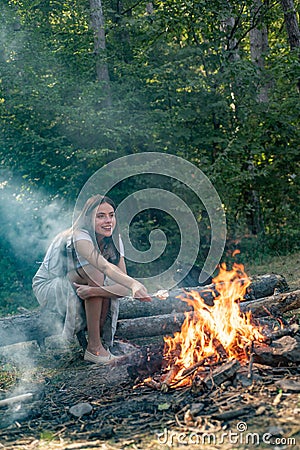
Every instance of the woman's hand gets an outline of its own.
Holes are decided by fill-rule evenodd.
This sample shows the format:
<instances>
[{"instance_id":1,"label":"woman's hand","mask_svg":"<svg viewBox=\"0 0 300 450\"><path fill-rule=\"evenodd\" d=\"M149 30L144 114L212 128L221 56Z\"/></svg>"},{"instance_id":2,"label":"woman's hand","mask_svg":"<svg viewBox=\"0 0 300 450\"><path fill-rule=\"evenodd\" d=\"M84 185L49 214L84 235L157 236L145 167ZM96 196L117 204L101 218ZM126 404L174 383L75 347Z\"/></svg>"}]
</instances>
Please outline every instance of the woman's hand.
<instances>
[{"instance_id":1,"label":"woman's hand","mask_svg":"<svg viewBox=\"0 0 300 450\"><path fill-rule=\"evenodd\" d=\"M132 286L132 296L143 302L149 302L152 300L150 296L147 291L147 290L143 284L135 280Z\"/></svg>"},{"instance_id":2,"label":"woman's hand","mask_svg":"<svg viewBox=\"0 0 300 450\"><path fill-rule=\"evenodd\" d=\"M76 293L81 299L86 300L92 297L103 296L103 292L99 294L99 289L102 288L92 286L79 284L73 281L73 285L76 291ZM131 290L132 290L132 296L143 302L148 302L152 300L146 289L144 285L134 279ZM108 296L108 292L106 295Z\"/></svg>"},{"instance_id":3,"label":"woman's hand","mask_svg":"<svg viewBox=\"0 0 300 450\"><path fill-rule=\"evenodd\" d=\"M73 282L73 284L76 290L76 294L82 299L85 300L91 297L96 296L97 296L96 292L94 292L95 288L95 287L90 286L86 285L83 285Z\"/></svg>"}]
</instances>

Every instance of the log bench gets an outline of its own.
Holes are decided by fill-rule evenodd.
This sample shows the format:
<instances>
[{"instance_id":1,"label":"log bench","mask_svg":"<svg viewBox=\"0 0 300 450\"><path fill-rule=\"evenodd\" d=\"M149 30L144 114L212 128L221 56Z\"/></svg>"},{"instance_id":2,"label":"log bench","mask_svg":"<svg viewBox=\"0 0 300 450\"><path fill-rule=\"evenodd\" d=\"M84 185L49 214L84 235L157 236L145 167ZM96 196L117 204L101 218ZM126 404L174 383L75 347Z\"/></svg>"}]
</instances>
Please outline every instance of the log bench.
<instances>
[{"instance_id":1,"label":"log bench","mask_svg":"<svg viewBox=\"0 0 300 450\"><path fill-rule=\"evenodd\" d=\"M183 295L185 291L195 290L200 293L216 286L210 286L175 289L169 292L169 296L165 301L153 296L151 303L144 303L130 297L121 298L119 318L116 335L117 339L133 339L145 337L167 335L179 330L184 319L184 312L189 310L187 303L180 300L177 295ZM57 314L45 309L38 309L27 313L0 318L0 347L27 341L37 341L38 345L42 347L47 337L59 335L62 333L63 325ZM251 310L254 316L261 316L266 315L267 311L275 307L277 312L281 314L294 309L300 308L300 291L283 293L289 289L286 282L282 275L268 274L252 278L248 295L250 299L240 303L242 311ZM77 336L80 345L85 349L86 343L85 333L81 332Z\"/></svg>"}]
</instances>

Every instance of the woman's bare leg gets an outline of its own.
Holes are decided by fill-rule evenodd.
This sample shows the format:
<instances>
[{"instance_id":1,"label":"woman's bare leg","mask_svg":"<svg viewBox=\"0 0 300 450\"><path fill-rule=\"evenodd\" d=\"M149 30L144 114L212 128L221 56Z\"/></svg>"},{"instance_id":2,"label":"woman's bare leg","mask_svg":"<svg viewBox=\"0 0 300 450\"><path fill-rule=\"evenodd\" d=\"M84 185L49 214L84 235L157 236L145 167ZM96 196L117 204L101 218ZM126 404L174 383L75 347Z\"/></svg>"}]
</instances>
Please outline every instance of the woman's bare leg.
<instances>
[{"instance_id":1,"label":"woman's bare leg","mask_svg":"<svg viewBox=\"0 0 300 450\"><path fill-rule=\"evenodd\" d=\"M108 353L103 346L101 341L100 332L101 334L100 325L100 321L102 306L103 298L99 297L94 297L85 301L85 307L87 324L88 336L88 343L87 350L92 353L96 355L107 356Z\"/></svg>"},{"instance_id":2,"label":"woman's bare leg","mask_svg":"<svg viewBox=\"0 0 300 450\"><path fill-rule=\"evenodd\" d=\"M101 327L104 324L108 309L109 299L102 297L92 297L85 300L85 308L87 325L88 339L88 343L87 350L95 355L106 356L109 354L103 346L101 340L100 333L101 335ZM78 269L79 275L77 272L73 271L69 273L69 278L71 282L75 282L81 284L86 284L90 286L102 286L104 281L104 275L99 271L90 265L87 265L82 268Z\"/></svg>"},{"instance_id":3,"label":"woman's bare leg","mask_svg":"<svg viewBox=\"0 0 300 450\"><path fill-rule=\"evenodd\" d=\"M106 320L109 309L110 303L110 299L108 298L103 298L101 313L100 318L100 334L102 330Z\"/></svg>"}]
</instances>

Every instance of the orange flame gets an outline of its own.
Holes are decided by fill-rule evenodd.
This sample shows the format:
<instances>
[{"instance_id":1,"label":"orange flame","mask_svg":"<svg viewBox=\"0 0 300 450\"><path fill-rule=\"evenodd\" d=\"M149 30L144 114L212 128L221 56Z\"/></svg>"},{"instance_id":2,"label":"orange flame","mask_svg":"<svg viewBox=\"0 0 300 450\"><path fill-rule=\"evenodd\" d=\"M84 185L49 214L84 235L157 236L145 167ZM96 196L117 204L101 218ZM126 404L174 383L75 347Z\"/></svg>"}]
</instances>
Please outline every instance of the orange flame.
<instances>
[{"instance_id":1,"label":"orange flame","mask_svg":"<svg viewBox=\"0 0 300 450\"><path fill-rule=\"evenodd\" d=\"M172 383L176 382L177 386L191 384L191 378L183 377L187 369L207 358L213 363L224 357L231 359L236 357L240 361L247 361L247 353L245 349L250 346L254 340L263 340L263 336L257 327L252 324L251 312L244 313L240 312L239 302L243 299L250 281L244 270L244 265L235 263L232 270L226 270L226 265L222 263L219 273L213 280L218 292L210 291L214 297L214 306L208 306L198 292L194 291L190 292L187 297L180 298L194 308L192 313L185 313L185 319L180 332L175 333L174 337L164 337L164 359L169 378L171 370Z\"/></svg>"}]
</instances>

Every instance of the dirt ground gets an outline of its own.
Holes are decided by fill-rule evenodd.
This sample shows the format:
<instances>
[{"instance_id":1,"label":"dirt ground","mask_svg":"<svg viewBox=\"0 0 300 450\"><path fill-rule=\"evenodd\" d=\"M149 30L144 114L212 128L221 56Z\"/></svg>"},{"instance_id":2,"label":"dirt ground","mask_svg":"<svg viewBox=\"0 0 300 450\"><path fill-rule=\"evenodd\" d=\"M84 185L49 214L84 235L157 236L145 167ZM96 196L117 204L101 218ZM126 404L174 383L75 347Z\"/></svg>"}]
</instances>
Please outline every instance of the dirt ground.
<instances>
[{"instance_id":1,"label":"dirt ground","mask_svg":"<svg viewBox=\"0 0 300 450\"><path fill-rule=\"evenodd\" d=\"M144 387L135 387L127 371L128 363L115 367L100 367L83 363L81 351L75 349L59 350L49 349L41 356L33 345L19 352L19 358L31 358L32 367L24 372L20 378L11 381L11 393L18 394L17 386L22 386L22 392L33 392L33 402L23 403L20 411L19 404L0 409L2 415L0 421L4 427L0 431L0 448L25 450L34 449L142 449L146 450L155 449L185 448L206 449L251 449L256 448L295 449L300 448L300 393L278 388L276 381L286 379L300 383L300 371L292 364L288 367L276 368L254 365L254 377L252 383L234 383L215 388L212 392L193 392L188 388L163 392ZM71 407L83 402L90 404L93 411L78 418L70 414ZM228 419L215 417L216 411L223 414L228 412L234 416Z\"/></svg>"},{"instance_id":2,"label":"dirt ground","mask_svg":"<svg viewBox=\"0 0 300 450\"><path fill-rule=\"evenodd\" d=\"M300 372L296 364L290 363L283 367L270 367L254 364L251 383L236 380L216 387L211 391L192 392L190 388L172 390L167 392L154 390L144 386L136 387L127 369L130 364L130 358L126 363L113 367L100 367L85 364L82 359L82 350L75 344L68 348L56 346L49 340L46 349L40 350L35 342L7 347L1 354L2 367L0 371L0 399L24 393L33 393L30 401L0 407L0 448L22 450L39 449L55 450L95 449L109 450L126 449L163 450L176 449L249 450L256 449L300 449L300 396L299 392ZM300 254L285 259L281 258L259 265L246 267L246 271L251 275L274 272L285 276L292 290L300 289ZM70 411L72 406L82 402L91 405L91 411L76 418ZM281 388L278 382L284 380L292 381L291 388Z\"/></svg>"}]
</instances>

